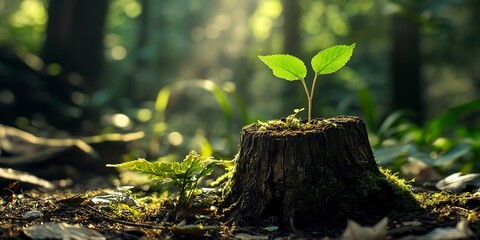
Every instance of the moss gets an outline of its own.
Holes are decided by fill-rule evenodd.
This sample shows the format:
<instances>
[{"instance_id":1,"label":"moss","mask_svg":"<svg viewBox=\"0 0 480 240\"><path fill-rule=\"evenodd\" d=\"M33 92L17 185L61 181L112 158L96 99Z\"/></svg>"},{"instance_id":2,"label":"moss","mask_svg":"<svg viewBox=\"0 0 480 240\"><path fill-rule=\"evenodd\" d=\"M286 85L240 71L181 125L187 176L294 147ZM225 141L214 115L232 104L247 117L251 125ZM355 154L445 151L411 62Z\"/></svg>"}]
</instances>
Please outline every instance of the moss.
<instances>
[{"instance_id":1,"label":"moss","mask_svg":"<svg viewBox=\"0 0 480 240\"><path fill-rule=\"evenodd\" d=\"M270 120L266 122L258 121L255 125L258 131L283 131L287 130L294 131L305 131L317 129L322 125L331 125L335 127L338 125L328 119L312 119L311 121L303 120L295 115L302 111L305 109L295 109L293 114L281 119L274 120Z\"/></svg>"},{"instance_id":2,"label":"moss","mask_svg":"<svg viewBox=\"0 0 480 240\"><path fill-rule=\"evenodd\" d=\"M398 197L403 200L404 203L412 203L412 200L415 200L415 204L417 205L417 200L416 195L413 191L412 185L410 184L414 181L413 180L409 181L399 177L397 173L392 173L392 171L388 169L385 169L381 167L378 167L380 171L387 181L387 182L392 188L394 192L394 195Z\"/></svg>"},{"instance_id":3,"label":"moss","mask_svg":"<svg viewBox=\"0 0 480 240\"><path fill-rule=\"evenodd\" d=\"M478 206L478 194L468 192L464 193L454 193L443 191L442 192L432 193L418 193L416 195L421 207L425 210L438 216L438 220L447 221L465 219L469 221L471 229L476 232L480 231L480 220Z\"/></svg>"},{"instance_id":4,"label":"moss","mask_svg":"<svg viewBox=\"0 0 480 240\"><path fill-rule=\"evenodd\" d=\"M300 117L295 116L300 112L304 110L304 108L300 109L295 109L293 114L291 114L285 118L283 118L279 120L270 120L266 122L258 121L257 123L257 127L259 131L275 130L308 130L313 128L312 124L308 122L303 122Z\"/></svg>"},{"instance_id":5,"label":"moss","mask_svg":"<svg viewBox=\"0 0 480 240\"><path fill-rule=\"evenodd\" d=\"M446 191L435 193L422 193L416 194L417 199L421 204L420 206L423 208L434 211L434 212L443 207L451 206L455 206L464 207L473 196L473 194L468 192L459 194L446 192Z\"/></svg>"},{"instance_id":6,"label":"moss","mask_svg":"<svg viewBox=\"0 0 480 240\"><path fill-rule=\"evenodd\" d=\"M363 185L373 190L372 192L380 193L379 194L370 198L373 203L377 203L384 206L389 210L396 210L411 209L418 208L418 202L412 187L411 184L412 181L408 181L399 177L397 173L392 173L391 170L379 167L380 175L374 172L370 172L366 173L365 179L363 180L364 184Z\"/></svg>"}]
</instances>

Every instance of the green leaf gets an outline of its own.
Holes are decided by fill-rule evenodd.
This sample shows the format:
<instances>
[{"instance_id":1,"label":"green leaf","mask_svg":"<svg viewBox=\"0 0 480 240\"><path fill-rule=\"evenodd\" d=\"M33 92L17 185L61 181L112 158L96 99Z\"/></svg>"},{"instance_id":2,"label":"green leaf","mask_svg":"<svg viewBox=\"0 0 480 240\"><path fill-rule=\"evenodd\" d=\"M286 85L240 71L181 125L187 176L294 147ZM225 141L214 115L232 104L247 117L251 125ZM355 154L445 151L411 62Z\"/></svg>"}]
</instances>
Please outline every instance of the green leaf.
<instances>
[{"instance_id":1,"label":"green leaf","mask_svg":"<svg viewBox=\"0 0 480 240\"><path fill-rule=\"evenodd\" d=\"M178 191L178 206L183 207L190 207L194 197L198 182L200 178L210 175L213 171L215 165L223 163L223 160L217 160L210 157L202 156L192 150L181 162L167 162L161 159L159 161L151 162L143 159L117 164L107 164L108 167L126 168L141 173L145 174L151 178L154 182L167 183L174 185Z\"/></svg>"},{"instance_id":2,"label":"green leaf","mask_svg":"<svg viewBox=\"0 0 480 240\"><path fill-rule=\"evenodd\" d=\"M353 53L353 49L355 48L355 42L349 46L343 45L339 45L331 47L319 52L317 55L312 58L311 63L313 69L316 75L323 74L328 74L333 73L337 71L343 67L350 59Z\"/></svg>"},{"instance_id":3,"label":"green leaf","mask_svg":"<svg viewBox=\"0 0 480 240\"><path fill-rule=\"evenodd\" d=\"M454 147L448 151L444 154L435 159L430 156L430 154L424 153L419 153L412 156L409 159L417 160L427 164L435 167L452 164L454 161L463 156L471 152L472 147L470 145L466 144L459 144Z\"/></svg>"},{"instance_id":4,"label":"green leaf","mask_svg":"<svg viewBox=\"0 0 480 240\"><path fill-rule=\"evenodd\" d=\"M472 114L480 112L480 100L473 100L473 101L448 109L447 111L429 121L426 125L427 127L425 131L425 137L427 142L433 141L439 137L451 127L454 123L459 121L463 117L468 114Z\"/></svg>"},{"instance_id":5,"label":"green leaf","mask_svg":"<svg viewBox=\"0 0 480 240\"><path fill-rule=\"evenodd\" d=\"M145 174L155 180L159 182L164 183L172 181L171 177L175 172L178 167L178 163L156 162L150 162L144 159L139 159L137 160L131 161L119 164L107 164L107 167L126 168L133 171Z\"/></svg>"},{"instance_id":6,"label":"green leaf","mask_svg":"<svg viewBox=\"0 0 480 240\"><path fill-rule=\"evenodd\" d=\"M383 165L391 164L397 160L397 159L402 158L405 156L407 156L418 153L417 147L415 145L411 144L398 144L396 145L384 147L379 147L374 149L374 154L379 162Z\"/></svg>"},{"instance_id":7,"label":"green leaf","mask_svg":"<svg viewBox=\"0 0 480 240\"><path fill-rule=\"evenodd\" d=\"M272 68L273 73L276 77L291 81L296 80L304 79L306 77L307 71L306 67L302 60L301 60L296 57L290 55L284 54L275 54L277 55L258 56L260 60L266 64L271 70Z\"/></svg>"},{"instance_id":8,"label":"green leaf","mask_svg":"<svg viewBox=\"0 0 480 240\"><path fill-rule=\"evenodd\" d=\"M162 160L153 162L150 162L144 159L135 160L119 164L107 164L108 167L126 168L133 171L145 174L155 181L162 183L170 183L180 188L185 182L193 184L196 179L206 176L212 173L214 165L222 163L222 160L216 160L210 157L202 156L192 151L187 155L183 161L179 162L166 162ZM187 186L191 188L195 186Z\"/></svg>"}]
</instances>

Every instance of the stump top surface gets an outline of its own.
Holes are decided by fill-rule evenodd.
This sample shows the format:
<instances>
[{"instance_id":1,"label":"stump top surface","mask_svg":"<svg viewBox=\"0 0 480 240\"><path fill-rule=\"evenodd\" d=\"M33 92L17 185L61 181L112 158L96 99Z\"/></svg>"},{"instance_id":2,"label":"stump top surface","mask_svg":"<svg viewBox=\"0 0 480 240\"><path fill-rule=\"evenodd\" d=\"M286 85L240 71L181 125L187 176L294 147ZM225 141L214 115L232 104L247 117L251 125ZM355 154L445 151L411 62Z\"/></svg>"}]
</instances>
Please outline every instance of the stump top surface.
<instances>
[{"instance_id":1,"label":"stump top surface","mask_svg":"<svg viewBox=\"0 0 480 240\"><path fill-rule=\"evenodd\" d=\"M274 129L262 130L259 129L259 124L255 123L245 126L242 130L243 132L259 134L266 134L276 136L292 136L302 134L312 134L316 133L323 132L329 129L348 124L354 124L363 123L363 121L360 117L354 116L350 116L343 115L325 119L314 119L310 122L311 126L305 129L291 129L283 127L279 127Z\"/></svg>"}]
</instances>

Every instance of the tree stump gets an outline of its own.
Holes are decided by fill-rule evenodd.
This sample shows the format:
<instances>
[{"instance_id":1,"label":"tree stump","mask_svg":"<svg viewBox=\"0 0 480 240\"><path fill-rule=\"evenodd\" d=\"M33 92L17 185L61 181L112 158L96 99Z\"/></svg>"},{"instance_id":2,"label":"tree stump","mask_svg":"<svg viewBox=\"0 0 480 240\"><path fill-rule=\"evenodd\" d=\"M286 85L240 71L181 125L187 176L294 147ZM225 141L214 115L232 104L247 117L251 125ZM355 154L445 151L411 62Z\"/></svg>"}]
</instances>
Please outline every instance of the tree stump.
<instances>
[{"instance_id":1,"label":"tree stump","mask_svg":"<svg viewBox=\"0 0 480 240\"><path fill-rule=\"evenodd\" d=\"M275 224L288 229L308 229L321 227L327 229L344 227L347 218L362 223L373 223L385 216L388 211L409 209L416 204L410 192L401 190L385 176L378 168L370 146L364 122L360 118L352 116L340 116L324 120L314 120L315 128L307 130L268 130L260 131L257 124L252 124L243 128L241 133L239 151L236 161L236 167L226 189L222 204L225 208L225 213L229 220L240 225L258 225L276 219Z\"/></svg>"}]
</instances>

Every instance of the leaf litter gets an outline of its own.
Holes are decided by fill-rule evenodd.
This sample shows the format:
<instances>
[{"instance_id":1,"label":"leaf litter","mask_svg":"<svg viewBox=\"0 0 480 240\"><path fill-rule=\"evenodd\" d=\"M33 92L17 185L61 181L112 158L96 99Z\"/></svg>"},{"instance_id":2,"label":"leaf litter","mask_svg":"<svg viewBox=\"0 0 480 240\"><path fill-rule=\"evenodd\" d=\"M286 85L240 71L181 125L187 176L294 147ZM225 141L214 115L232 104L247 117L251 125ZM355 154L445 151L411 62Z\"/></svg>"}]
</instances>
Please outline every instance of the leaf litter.
<instances>
[{"instance_id":1,"label":"leaf litter","mask_svg":"<svg viewBox=\"0 0 480 240\"><path fill-rule=\"evenodd\" d=\"M133 236L154 239L268 239L387 239L456 239L471 238L480 228L477 209L480 205L479 197L473 193L466 195L444 192L429 195L424 201L433 201L432 197L436 197L436 204L431 204L432 210L425 212L393 213L372 226L365 226L354 220L349 220L344 230L326 233L306 232L299 231L291 233L270 223L246 228L226 225L215 207L216 200L206 201L198 198L189 211L185 211L178 220L173 199L168 199L158 203L140 200L134 189L104 189L73 192L69 190L32 189L24 192L19 191L15 192L16 197L10 202L4 201L0 213L0 238L23 238L40 239L39 235L54 239L65 238L74 239L75 236L80 236L84 239L100 239L104 238L129 239ZM91 201L100 196L119 196L123 199L135 199L137 204L129 204L129 200L111 201L106 208L104 203ZM69 235L47 235L61 230ZM442 196L447 198L441 201Z\"/></svg>"}]
</instances>

